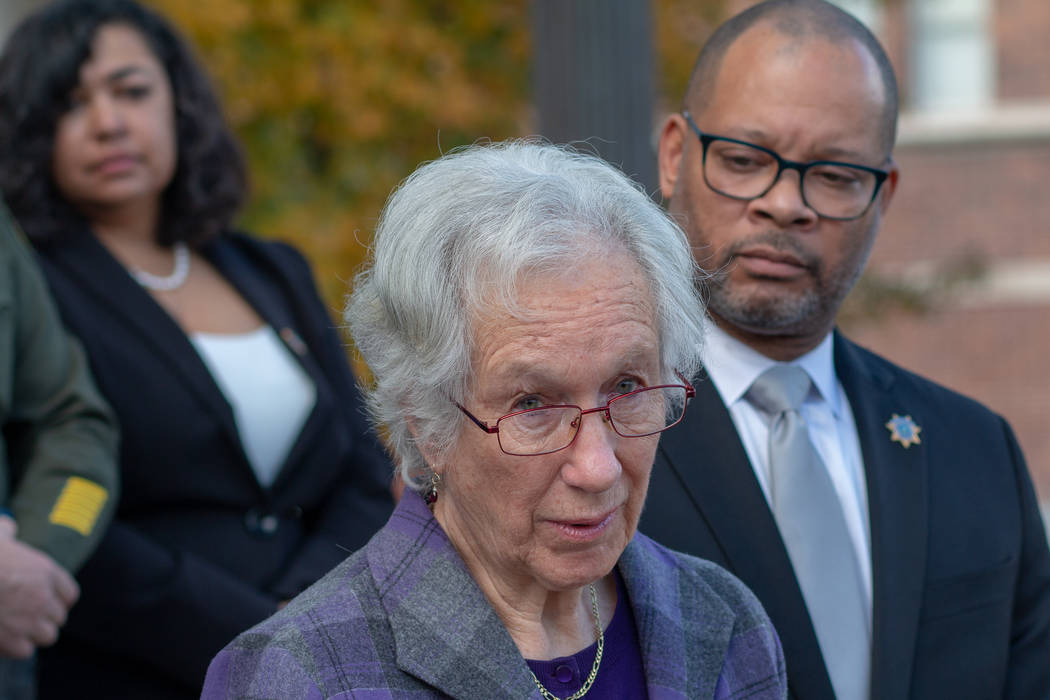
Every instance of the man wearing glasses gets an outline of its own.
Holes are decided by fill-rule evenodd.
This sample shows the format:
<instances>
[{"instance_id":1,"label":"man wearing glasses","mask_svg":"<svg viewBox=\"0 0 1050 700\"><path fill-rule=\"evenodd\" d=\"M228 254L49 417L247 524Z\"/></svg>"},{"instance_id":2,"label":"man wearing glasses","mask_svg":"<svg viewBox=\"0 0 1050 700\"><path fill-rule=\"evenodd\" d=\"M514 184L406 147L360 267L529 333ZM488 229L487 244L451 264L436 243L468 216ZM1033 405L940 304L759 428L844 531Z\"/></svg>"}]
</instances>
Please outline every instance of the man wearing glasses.
<instances>
[{"instance_id":1,"label":"man wearing glasses","mask_svg":"<svg viewBox=\"0 0 1050 700\"><path fill-rule=\"evenodd\" d=\"M708 274L710 326L704 374L695 381L696 397L681 424L663 435L640 530L669 546L716 561L737 574L761 599L782 638L792 695L799 700L881 698L1050 698L1050 555L1027 468L1010 428L1001 418L972 401L903 370L851 343L834 329L836 311L861 272L900 176L891 156L896 131L897 91L893 70L877 40L851 16L821 0L770 0L741 13L716 30L697 60L681 113L667 118L659 143L661 191L689 237L698 263Z\"/></svg>"}]
</instances>

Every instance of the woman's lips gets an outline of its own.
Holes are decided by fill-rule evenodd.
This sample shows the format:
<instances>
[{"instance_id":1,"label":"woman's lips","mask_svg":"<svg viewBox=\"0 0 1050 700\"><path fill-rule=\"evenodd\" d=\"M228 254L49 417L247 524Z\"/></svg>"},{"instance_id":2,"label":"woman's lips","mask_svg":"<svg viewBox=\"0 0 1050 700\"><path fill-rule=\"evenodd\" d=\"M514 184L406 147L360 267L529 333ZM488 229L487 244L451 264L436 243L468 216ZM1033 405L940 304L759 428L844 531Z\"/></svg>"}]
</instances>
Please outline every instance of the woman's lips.
<instances>
[{"instance_id":1,"label":"woman's lips","mask_svg":"<svg viewBox=\"0 0 1050 700\"><path fill-rule=\"evenodd\" d=\"M606 513L595 517L567 520L550 520L550 524L569 540L583 543L595 540L607 530L620 508L616 508Z\"/></svg>"},{"instance_id":2,"label":"woman's lips","mask_svg":"<svg viewBox=\"0 0 1050 700\"><path fill-rule=\"evenodd\" d=\"M91 170L100 175L117 175L125 173L135 167L138 163L138 159L130 155L122 154L105 158L95 163L91 166Z\"/></svg>"}]
</instances>

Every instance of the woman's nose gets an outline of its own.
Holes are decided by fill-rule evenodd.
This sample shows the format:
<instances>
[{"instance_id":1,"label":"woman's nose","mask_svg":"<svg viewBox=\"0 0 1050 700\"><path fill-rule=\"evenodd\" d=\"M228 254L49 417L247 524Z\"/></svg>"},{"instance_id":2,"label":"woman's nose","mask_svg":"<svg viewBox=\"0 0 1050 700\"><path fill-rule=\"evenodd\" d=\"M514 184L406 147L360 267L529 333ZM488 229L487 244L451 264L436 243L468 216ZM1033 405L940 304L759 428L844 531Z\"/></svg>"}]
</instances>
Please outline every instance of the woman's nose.
<instances>
[{"instance_id":1,"label":"woman's nose","mask_svg":"<svg viewBox=\"0 0 1050 700\"><path fill-rule=\"evenodd\" d=\"M104 138L123 133L125 126L125 121L123 113L119 105L110 97L106 95L100 95L92 99L89 105L89 118L93 135L99 138Z\"/></svg>"},{"instance_id":2,"label":"woman's nose","mask_svg":"<svg viewBox=\"0 0 1050 700\"><path fill-rule=\"evenodd\" d=\"M611 488L619 478L622 471L622 466L616 453L616 447L620 439L602 412L581 416L582 423L574 441L569 450L567 463L563 468L563 477L570 485L592 492L600 492Z\"/></svg>"}]
</instances>

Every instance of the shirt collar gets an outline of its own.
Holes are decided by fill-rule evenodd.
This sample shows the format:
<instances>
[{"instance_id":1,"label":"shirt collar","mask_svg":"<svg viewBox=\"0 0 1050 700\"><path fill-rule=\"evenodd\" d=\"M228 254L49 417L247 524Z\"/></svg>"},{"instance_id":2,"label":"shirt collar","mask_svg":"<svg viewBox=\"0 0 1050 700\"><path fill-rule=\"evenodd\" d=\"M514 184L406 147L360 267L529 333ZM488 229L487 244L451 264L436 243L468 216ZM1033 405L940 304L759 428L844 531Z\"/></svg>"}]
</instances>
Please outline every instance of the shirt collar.
<instances>
[{"instance_id":1,"label":"shirt collar","mask_svg":"<svg viewBox=\"0 0 1050 700\"><path fill-rule=\"evenodd\" d=\"M703 353L703 361L707 373L727 405L732 405L742 399L753 382L764 372L777 363L727 333L707 316L705 325L706 341ZM840 417L841 399L834 370L833 349L833 336L829 333L816 348L789 363L803 368L809 375L817 390L836 418Z\"/></svg>"}]
</instances>

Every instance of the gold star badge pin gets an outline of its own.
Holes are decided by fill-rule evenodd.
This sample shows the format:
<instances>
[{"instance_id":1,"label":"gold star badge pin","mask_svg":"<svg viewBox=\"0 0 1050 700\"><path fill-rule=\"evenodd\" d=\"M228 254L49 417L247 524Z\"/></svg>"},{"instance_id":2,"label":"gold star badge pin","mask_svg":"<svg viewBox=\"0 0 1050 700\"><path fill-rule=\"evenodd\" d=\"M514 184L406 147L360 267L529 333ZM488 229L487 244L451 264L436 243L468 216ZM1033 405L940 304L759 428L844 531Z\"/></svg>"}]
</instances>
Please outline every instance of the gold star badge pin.
<instances>
[{"instance_id":1,"label":"gold star badge pin","mask_svg":"<svg viewBox=\"0 0 1050 700\"><path fill-rule=\"evenodd\" d=\"M900 416L894 413L891 418L884 426L891 432L891 441L899 442L904 448L908 448L913 444L920 444L921 442L919 435L922 429L913 421L910 415Z\"/></svg>"}]
</instances>

